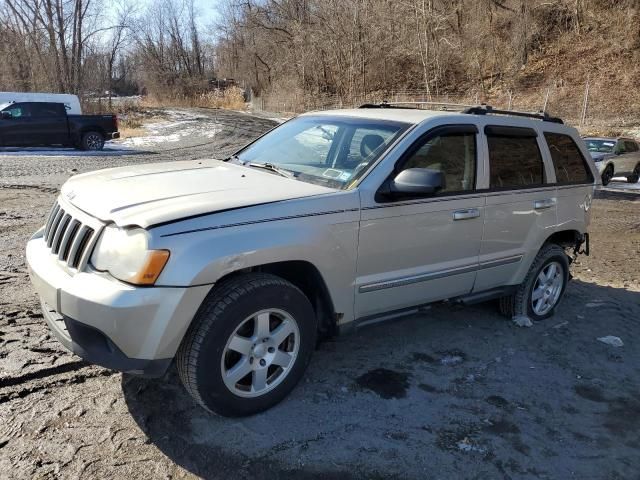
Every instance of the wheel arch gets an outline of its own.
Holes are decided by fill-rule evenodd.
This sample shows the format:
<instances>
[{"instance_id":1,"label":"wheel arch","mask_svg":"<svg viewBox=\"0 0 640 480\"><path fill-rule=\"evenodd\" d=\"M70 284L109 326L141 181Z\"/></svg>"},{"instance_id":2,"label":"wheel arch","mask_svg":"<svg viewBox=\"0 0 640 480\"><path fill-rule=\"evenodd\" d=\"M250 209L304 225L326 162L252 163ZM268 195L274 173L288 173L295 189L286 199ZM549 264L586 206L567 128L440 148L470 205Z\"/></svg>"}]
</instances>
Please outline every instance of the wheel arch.
<instances>
[{"instance_id":1,"label":"wheel arch","mask_svg":"<svg viewBox=\"0 0 640 480\"><path fill-rule=\"evenodd\" d=\"M584 241L584 234L574 229L570 229L568 230L563 230L557 231L550 235L543 244L540 249L544 248L544 245L551 243L556 244L563 247L575 247Z\"/></svg>"},{"instance_id":2,"label":"wheel arch","mask_svg":"<svg viewBox=\"0 0 640 480\"><path fill-rule=\"evenodd\" d=\"M79 135L80 140L87 133L91 132L95 132L100 133L106 140L106 134L105 130L101 127L97 125L92 125L90 126L86 126L81 128L78 135Z\"/></svg>"},{"instance_id":3,"label":"wheel arch","mask_svg":"<svg viewBox=\"0 0 640 480\"><path fill-rule=\"evenodd\" d=\"M606 169L611 168L613 171L614 176L616 172L615 163L612 161L614 160L607 160L605 165L602 171L603 173Z\"/></svg>"},{"instance_id":4,"label":"wheel arch","mask_svg":"<svg viewBox=\"0 0 640 480\"><path fill-rule=\"evenodd\" d=\"M243 273L256 272L269 273L288 281L300 289L310 301L315 312L318 325L318 332L321 338L333 336L337 333L337 323L338 317L327 285L322 275L315 265L310 262L301 260L292 260L290 261L282 261L254 266L229 273L219 279L216 283L220 284L230 278Z\"/></svg>"}]
</instances>

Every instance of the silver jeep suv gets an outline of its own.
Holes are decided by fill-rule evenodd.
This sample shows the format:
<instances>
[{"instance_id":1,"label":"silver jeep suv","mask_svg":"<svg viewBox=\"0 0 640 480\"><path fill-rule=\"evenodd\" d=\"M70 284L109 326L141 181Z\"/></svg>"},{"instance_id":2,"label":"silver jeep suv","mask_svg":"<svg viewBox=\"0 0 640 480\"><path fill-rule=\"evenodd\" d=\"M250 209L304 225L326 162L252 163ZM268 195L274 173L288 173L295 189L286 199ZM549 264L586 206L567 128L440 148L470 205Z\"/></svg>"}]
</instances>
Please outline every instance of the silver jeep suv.
<instances>
[{"instance_id":1,"label":"silver jeep suv","mask_svg":"<svg viewBox=\"0 0 640 480\"><path fill-rule=\"evenodd\" d=\"M626 177L627 183L637 183L640 179L640 148L637 142L631 138L617 137L619 138L596 137L588 137L584 139L588 149L599 173L601 175L602 185L605 186L615 177Z\"/></svg>"},{"instance_id":2,"label":"silver jeep suv","mask_svg":"<svg viewBox=\"0 0 640 480\"><path fill-rule=\"evenodd\" d=\"M553 314L566 288L572 256L589 247L587 229L597 172L577 131L546 115L499 111L483 106L455 112L405 108L385 103L356 109L304 114L279 126L226 160L188 161L110 169L75 176L65 183L46 223L27 244L27 258L32 281L40 297L46 322L63 345L88 361L130 373L161 376L173 361L186 388L201 406L224 415L244 415L263 410L282 400L301 378L319 338L411 312L425 304L447 299L467 303L498 299L503 315L541 320Z\"/></svg>"}]
</instances>

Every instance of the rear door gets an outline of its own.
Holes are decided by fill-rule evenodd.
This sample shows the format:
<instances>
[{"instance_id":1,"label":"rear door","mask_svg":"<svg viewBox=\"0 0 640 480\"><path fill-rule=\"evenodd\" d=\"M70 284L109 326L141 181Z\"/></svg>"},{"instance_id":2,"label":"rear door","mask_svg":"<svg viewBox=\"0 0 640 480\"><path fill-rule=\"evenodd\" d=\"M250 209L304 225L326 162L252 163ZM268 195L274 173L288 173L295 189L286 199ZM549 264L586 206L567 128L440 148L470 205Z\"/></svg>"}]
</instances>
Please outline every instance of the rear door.
<instances>
[{"instance_id":1,"label":"rear door","mask_svg":"<svg viewBox=\"0 0 640 480\"><path fill-rule=\"evenodd\" d=\"M557 223L555 177L549 161L543 158L541 145L545 142L534 128L490 125L484 127L487 144L489 187L486 193L484 232L479 259L479 268L474 291L482 291L502 286L520 283L543 242L552 234Z\"/></svg>"},{"instance_id":2,"label":"rear door","mask_svg":"<svg viewBox=\"0 0 640 480\"><path fill-rule=\"evenodd\" d=\"M68 129L66 112L64 104L60 103L46 102L33 102L31 105L31 126L34 143L47 145L64 144L68 143Z\"/></svg>"},{"instance_id":3,"label":"rear door","mask_svg":"<svg viewBox=\"0 0 640 480\"><path fill-rule=\"evenodd\" d=\"M484 199L477 191L478 165L479 151L482 151L476 126L472 124L442 125L422 133L416 132L413 142L397 148L401 152L397 162L392 156L386 159L390 164L377 166L374 177L368 177L360 188L362 208L358 250L355 311L358 318L374 318L385 312L408 308L434 301L467 294L471 291L475 278L483 227ZM445 178L444 188L434 194L409 199L384 197L379 194L386 181L406 168L428 168L442 171ZM377 170L384 170L384 177L379 176Z\"/></svg>"},{"instance_id":4,"label":"rear door","mask_svg":"<svg viewBox=\"0 0 640 480\"><path fill-rule=\"evenodd\" d=\"M631 175L635 169L636 165L640 164L640 153L638 145L634 140L630 139L623 139L626 153L620 157L622 157L622 167L619 172L615 172L626 176Z\"/></svg>"},{"instance_id":5,"label":"rear door","mask_svg":"<svg viewBox=\"0 0 640 480\"><path fill-rule=\"evenodd\" d=\"M30 134L31 124L31 111L29 103L14 103L2 111L11 113L11 118L7 119L0 119L0 144L10 146L23 146L33 144L33 139Z\"/></svg>"},{"instance_id":6,"label":"rear door","mask_svg":"<svg viewBox=\"0 0 640 480\"><path fill-rule=\"evenodd\" d=\"M572 137L564 131L549 131L554 127L544 127L544 136L555 173L556 180L558 204L557 209L558 225L561 230L575 230L579 232L584 232L590 215L590 209L594 188L594 173L587 159L588 152L582 152Z\"/></svg>"}]
</instances>

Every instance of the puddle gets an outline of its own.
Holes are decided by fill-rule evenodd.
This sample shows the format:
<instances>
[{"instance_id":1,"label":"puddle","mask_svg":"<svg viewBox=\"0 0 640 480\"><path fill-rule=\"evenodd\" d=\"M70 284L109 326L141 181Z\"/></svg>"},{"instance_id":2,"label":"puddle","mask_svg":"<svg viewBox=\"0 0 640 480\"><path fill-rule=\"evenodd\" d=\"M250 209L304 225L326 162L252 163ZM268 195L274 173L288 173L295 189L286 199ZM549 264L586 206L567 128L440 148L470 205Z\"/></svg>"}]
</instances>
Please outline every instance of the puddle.
<instances>
[{"instance_id":1,"label":"puddle","mask_svg":"<svg viewBox=\"0 0 640 480\"><path fill-rule=\"evenodd\" d=\"M588 385L577 385L573 387L577 395L585 399L595 402L600 402L598 403L606 402L604 395L600 389L596 387Z\"/></svg>"},{"instance_id":2,"label":"puddle","mask_svg":"<svg viewBox=\"0 0 640 480\"><path fill-rule=\"evenodd\" d=\"M486 402L490 404L499 408L506 408L509 406L509 402L504 398L498 395L493 395L486 398Z\"/></svg>"},{"instance_id":3,"label":"puddle","mask_svg":"<svg viewBox=\"0 0 640 480\"><path fill-rule=\"evenodd\" d=\"M483 429L488 432L496 435L511 434L515 434L520 433L519 427L513 423L509 421L504 419L498 420L492 420L490 425L489 425Z\"/></svg>"},{"instance_id":4,"label":"puddle","mask_svg":"<svg viewBox=\"0 0 640 480\"><path fill-rule=\"evenodd\" d=\"M437 388L431 385L424 383L422 383L418 385L419 388L426 392L431 393L440 393L440 390Z\"/></svg>"},{"instance_id":5,"label":"puddle","mask_svg":"<svg viewBox=\"0 0 640 480\"><path fill-rule=\"evenodd\" d=\"M413 352L411 356L412 360L416 362L435 363L436 359L430 355L422 352Z\"/></svg>"},{"instance_id":6,"label":"puddle","mask_svg":"<svg viewBox=\"0 0 640 480\"><path fill-rule=\"evenodd\" d=\"M356 379L357 384L361 387L370 390L374 392L384 399L398 398L402 398L406 397L406 392L409 386L408 378L408 374L383 368L379 368L367 372Z\"/></svg>"}]
</instances>

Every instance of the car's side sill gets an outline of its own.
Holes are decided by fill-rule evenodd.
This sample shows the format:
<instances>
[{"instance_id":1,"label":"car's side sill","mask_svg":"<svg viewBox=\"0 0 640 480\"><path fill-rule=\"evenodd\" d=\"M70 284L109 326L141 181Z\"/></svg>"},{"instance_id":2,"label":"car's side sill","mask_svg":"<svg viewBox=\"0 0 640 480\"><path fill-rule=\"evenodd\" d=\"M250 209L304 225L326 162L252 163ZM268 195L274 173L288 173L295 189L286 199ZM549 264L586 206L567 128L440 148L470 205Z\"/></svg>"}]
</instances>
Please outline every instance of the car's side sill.
<instances>
[{"instance_id":1,"label":"car's side sill","mask_svg":"<svg viewBox=\"0 0 640 480\"><path fill-rule=\"evenodd\" d=\"M341 335L353 332L377 324L401 319L420 312L427 311L433 303L439 302L432 302L368 316L358 318L351 322L339 326L339 331ZM513 293L518 286L516 285L509 285L500 287L448 299L446 300L453 303L460 303L466 305L471 305L503 297Z\"/></svg>"},{"instance_id":2,"label":"car's side sill","mask_svg":"<svg viewBox=\"0 0 640 480\"><path fill-rule=\"evenodd\" d=\"M473 293L452 300L465 305L471 305L503 297L512 294L517 289L517 285L511 285L490 289L485 291Z\"/></svg>"}]
</instances>

